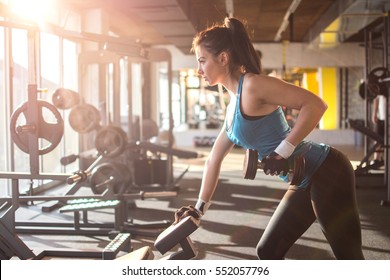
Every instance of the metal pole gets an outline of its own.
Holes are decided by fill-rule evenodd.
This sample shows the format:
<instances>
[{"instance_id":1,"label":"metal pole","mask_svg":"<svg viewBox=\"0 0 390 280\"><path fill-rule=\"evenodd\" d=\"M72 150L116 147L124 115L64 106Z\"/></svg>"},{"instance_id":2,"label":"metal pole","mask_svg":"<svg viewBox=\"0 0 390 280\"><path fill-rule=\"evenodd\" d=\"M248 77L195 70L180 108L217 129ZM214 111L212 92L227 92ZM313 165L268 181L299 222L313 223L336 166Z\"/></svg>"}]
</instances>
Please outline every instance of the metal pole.
<instances>
[{"instance_id":1,"label":"metal pole","mask_svg":"<svg viewBox=\"0 0 390 280\"><path fill-rule=\"evenodd\" d=\"M28 34L28 68L29 84L27 89L28 91L28 102L26 120L26 125L30 125L35 128L28 133L28 141L30 164L30 170L31 174L39 174L40 169L39 158L39 139L38 135L39 129L39 112L38 97L37 76L36 72L37 68L36 58L36 44L37 32L29 29Z\"/></svg>"}]
</instances>

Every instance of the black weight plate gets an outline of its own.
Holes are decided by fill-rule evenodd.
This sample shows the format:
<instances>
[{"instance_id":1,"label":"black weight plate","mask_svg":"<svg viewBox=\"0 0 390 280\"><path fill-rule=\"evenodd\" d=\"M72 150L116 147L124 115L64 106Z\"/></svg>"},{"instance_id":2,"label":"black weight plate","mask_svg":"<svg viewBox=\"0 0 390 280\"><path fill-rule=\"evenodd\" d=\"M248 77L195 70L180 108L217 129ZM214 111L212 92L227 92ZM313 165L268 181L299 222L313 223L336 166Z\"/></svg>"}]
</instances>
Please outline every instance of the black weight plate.
<instances>
[{"instance_id":1,"label":"black weight plate","mask_svg":"<svg viewBox=\"0 0 390 280\"><path fill-rule=\"evenodd\" d=\"M95 139L95 146L99 154L103 156L103 157L112 158L116 157L122 154L126 147L128 142L126 133L119 127L110 125L101 128L97 133Z\"/></svg>"},{"instance_id":2,"label":"black weight plate","mask_svg":"<svg viewBox=\"0 0 390 280\"><path fill-rule=\"evenodd\" d=\"M59 88L60 89L56 89L52 96L52 101L53 105L59 109L66 110L64 109L69 109L77 105L80 101L80 97L78 93L69 89Z\"/></svg>"},{"instance_id":3,"label":"black weight plate","mask_svg":"<svg viewBox=\"0 0 390 280\"><path fill-rule=\"evenodd\" d=\"M383 95L387 96L388 92L387 84L386 82L382 82L382 80L389 77L389 72L387 68L383 67L377 67L370 71L369 75L368 76L368 82L367 87L369 92L373 95L373 99L374 98L379 95Z\"/></svg>"},{"instance_id":4,"label":"black weight plate","mask_svg":"<svg viewBox=\"0 0 390 280\"><path fill-rule=\"evenodd\" d=\"M303 179L305 170L305 160L303 156L297 156L296 158L295 156L294 163L293 174L291 182L291 185L299 185Z\"/></svg>"},{"instance_id":5,"label":"black weight plate","mask_svg":"<svg viewBox=\"0 0 390 280\"><path fill-rule=\"evenodd\" d=\"M256 150L248 149L247 148L245 155L243 169L243 175L244 179L249 179L253 180L255 177L257 172L258 160L258 153Z\"/></svg>"},{"instance_id":6,"label":"black weight plate","mask_svg":"<svg viewBox=\"0 0 390 280\"><path fill-rule=\"evenodd\" d=\"M100 114L97 108L92 105L88 104L79 104L71 109L69 116L69 122L71 127L77 132L82 134L90 132L96 129L100 126Z\"/></svg>"},{"instance_id":7,"label":"black weight plate","mask_svg":"<svg viewBox=\"0 0 390 280\"><path fill-rule=\"evenodd\" d=\"M23 127L27 125L32 125L33 129L33 133L37 133L38 141L37 146L39 155L43 155L52 151L60 142L62 138L64 130L64 123L61 115L54 105L42 100L37 101L38 106L37 111L37 120L32 120L28 115L29 106L28 102L25 102L14 111L11 117L10 124L11 137L16 145L25 153L29 153L29 143L31 139L32 132L28 131L24 131ZM24 121L24 124L20 123Z\"/></svg>"},{"instance_id":8,"label":"black weight plate","mask_svg":"<svg viewBox=\"0 0 390 280\"><path fill-rule=\"evenodd\" d=\"M107 162L99 165L94 168L91 175L90 180L90 185L91 189L94 194L101 194L108 188L104 184L103 186L99 186L112 177L114 186L114 193L117 194L121 192L123 186L129 183L130 179L130 174L129 170L126 165L118 163L113 163Z\"/></svg>"}]
</instances>

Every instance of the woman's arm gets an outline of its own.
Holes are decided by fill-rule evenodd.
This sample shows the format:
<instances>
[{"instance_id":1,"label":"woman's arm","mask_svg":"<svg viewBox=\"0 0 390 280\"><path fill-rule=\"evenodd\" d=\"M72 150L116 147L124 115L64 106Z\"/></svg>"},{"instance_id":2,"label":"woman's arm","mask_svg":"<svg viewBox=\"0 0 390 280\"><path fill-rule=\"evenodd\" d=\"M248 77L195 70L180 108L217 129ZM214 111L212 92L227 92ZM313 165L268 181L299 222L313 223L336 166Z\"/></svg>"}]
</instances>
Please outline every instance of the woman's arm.
<instances>
[{"instance_id":1,"label":"woman's arm","mask_svg":"<svg viewBox=\"0 0 390 280\"><path fill-rule=\"evenodd\" d=\"M209 202L211 199L214 193L219 179L220 171L223 160L229 152L230 152L234 145L227 137L225 129L225 125L224 124L212 148L210 153L207 158L204 166L203 175L201 186L199 194L199 198L205 202Z\"/></svg>"},{"instance_id":2,"label":"woman's arm","mask_svg":"<svg viewBox=\"0 0 390 280\"><path fill-rule=\"evenodd\" d=\"M252 115L267 114L274 110L278 105L298 110L299 112L295 125L286 139L288 142L295 146L301 142L318 124L327 108L326 103L319 97L313 93L303 88L286 82L274 77L254 75L248 75L245 80L243 93L247 92L246 98L243 102L244 109L250 109Z\"/></svg>"}]
</instances>

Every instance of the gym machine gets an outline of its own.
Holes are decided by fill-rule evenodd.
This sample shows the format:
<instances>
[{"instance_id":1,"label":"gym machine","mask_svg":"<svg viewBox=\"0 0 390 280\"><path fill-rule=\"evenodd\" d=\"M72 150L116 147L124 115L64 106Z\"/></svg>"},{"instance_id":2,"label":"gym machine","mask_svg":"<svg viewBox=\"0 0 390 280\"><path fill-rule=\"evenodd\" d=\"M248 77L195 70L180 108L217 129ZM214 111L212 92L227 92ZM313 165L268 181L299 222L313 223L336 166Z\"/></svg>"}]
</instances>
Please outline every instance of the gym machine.
<instances>
[{"instance_id":1,"label":"gym machine","mask_svg":"<svg viewBox=\"0 0 390 280\"><path fill-rule=\"evenodd\" d=\"M119 127L111 125L100 126L100 113L94 106L84 103L75 104L81 100L76 92L64 89L59 89L55 91L52 98L54 105L37 99L37 87L29 86L29 100L17 109L11 117L11 135L16 145L23 151L30 155L31 174L2 174L6 178L14 177L16 185L19 179L44 179L66 181L71 187L65 195L55 196L24 196L17 202L50 201L55 203L51 206L42 208L46 212L61 207L59 212L74 212L74 223L48 223L16 222L15 226L18 233L105 235L113 231L127 231L135 234L156 236L161 230L150 230L154 228L164 228L169 225L168 221L138 225L128 221L126 204L131 200L152 197L168 197L177 196L176 192L171 191L149 192L142 191L134 192L131 187L135 184L129 181L137 176L130 176L131 172L128 167L128 150L132 155L136 154L134 150L150 151L155 154L160 153L186 158L198 157L197 153L170 148L143 141L128 143L126 133ZM80 133L86 133L96 129L95 143L98 157L87 169L78 171L73 174L60 174L56 176L52 174L44 178L41 174L32 175L39 172L39 162L38 157L53 150L59 143L63 135L63 121L57 109L72 109L69 119L72 127ZM87 217L88 211L102 208L113 208L115 212L115 223L97 224L90 224ZM55 116L56 122L51 124L45 120L41 108L47 108ZM76 192L85 185L90 187L95 196L77 196ZM81 156L72 155L61 159L61 163L67 165ZM37 148L41 139L49 140L48 147ZM26 120L25 124L19 125L19 118L22 114ZM32 108L38 108L38 113L34 112L31 115ZM72 206L64 205L72 199ZM80 222L80 213L83 213L83 222ZM54 226L62 228L54 230ZM134 157L130 156L130 160L134 160Z\"/></svg>"},{"instance_id":2,"label":"gym machine","mask_svg":"<svg viewBox=\"0 0 390 280\"><path fill-rule=\"evenodd\" d=\"M33 260L63 258L67 258L82 259L80 258L111 260L144 260L154 258L151 246L145 246L132 252L131 239L130 233L119 233L105 246L103 250L79 250L75 249L67 250L57 250L47 249L36 254L22 241L15 235L10 233L9 228L4 227L0 222L0 227L2 234L0 238L0 260L6 260L15 257L25 260L29 259ZM188 216L161 232L155 241L154 246L162 255L166 254L169 250L173 252L161 259L165 260L186 260L191 259L197 256L197 252L195 247L191 240L190 235L199 228L200 221L190 216ZM1 215L14 215L15 209L8 208L7 211L3 211L4 207L0 207ZM118 254L123 251L124 255L118 257ZM178 246L182 248L178 250L174 249Z\"/></svg>"},{"instance_id":3,"label":"gym machine","mask_svg":"<svg viewBox=\"0 0 390 280\"><path fill-rule=\"evenodd\" d=\"M32 180L36 179L41 180L52 180L65 181L71 174L65 174L41 173L39 166L39 156L46 154L53 150L59 143L63 134L63 121L61 116L53 105L36 97L39 90L36 85L28 85L28 101L24 103L15 110L11 117L11 135L14 142L21 150L29 154L30 164L30 173L12 172L0 172L0 179L11 179L12 185L12 197L4 197L0 198L0 229L1 233L0 242L0 259L8 259L16 256L22 259L31 259L37 257L18 236L16 230L15 212L19 207L21 201L45 200L52 199L46 196L41 197L33 196L20 196L19 191L19 180ZM111 259L118 251L113 251L112 248L117 247L119 251L124 246L118 244L120 240L125 240L119 237L110 244L106 251L111 253ZM44 119L43 112L44 108L48 109L55 117L55 122L49 122ZM94 256L101 256L102 252L88 252L78 250L75 254L79 255ZM20 118L23 114L25 123L20 125ZM48 145L44 146L39 145L43 142L43 138ZM124 239L129 242L130 234ZM71 255L70 250L64 254ZM57 197L56 199L61 199L64 197ZM52 250L51 255L56 254ZM57 251L60 256L61 252Z\"/></svg>"},{"instance_id":4,"label":"gym machine","mask_svg":"<svg viewBox=\"0 0 390 280\"><path fill-rule=\"evenodd\" d=\"M100 156L104 158L101 165L95 167L91 178L90 185L93 191L96 192L95 184L103 182L97 179L104 173L107 178L111 172L115 174L117 178L124 177L122 180L128 182L129 189L135 188L142 189L147 185L153 185L154 189L169 190L173 190L179 181L187 171L186 169L177 179L167 178L168 162L168 157L174 157L188 159L202 156L195 152L172 148L156 144L146 140L142 141L130 141L125 131L120 126L112 125L113 124L101 126L100 121L99 112L93 105L87 104L78 105L72 109L69 115L69 121L73 129L79 133L95 132L94 142L96 151L96 157ZM72 163L83 156L72 154L71 155L61 158L60 162L64 165ZM148 132L149 138L157 136L158 130L157 126L152 120L144 120L143 124L149 123L149 131L152 124L157 127ZM160 155L166 154L164 158ZM82 110L77 109L82 106Z\"/></svg>"},{"instance_id":5,"label":"gym machine","mask_svg":"<svg viewBox=\"0 0 390 280\"><path fill-rule=\"evenodd\" d=\"M13 201L15 208L19 207L19 202L52 201L54 205L42 209L54 210L57 205L61 207L60 212L74 212L74 223L50 223L16 222L7 228L13 228L19 233L79 234L88 235L105 235L113 231L127 230L134 234L155 235L162 231L152 231L150 227L166 227L170 222L164 221L144 226L144 230L140 229L141 225L135 225L128 221L126 204L130 200L152 197L169 197L176 196L176 192L152 192L124 193L129 180L127 166L105 162L104 156L100 155L88 169L71 174L43 174L39 172L39 156L51 152L59 143L63 135L63 120L56 107L45 101L37 99L38 89L36 85L28 85L28 92L29 99L15 110L11 117L10 125L12 138L17 146L23 151L29 154L30 160L30 174L17 172L0 172L0 178L12 179L12 184L18 192L14 191L16 197ZM25 195L20 198L19 191L19 180L29 180L40 179L55 180L65 182L72 185L70 189L65 195L57 196L49 196ZM115 223L101 224L92 224L88 222L87 211L103 208L115 208ZM53 98L56 105L61 104L65 108L71 107L74 102L69 102L69 95L75 96L74 92L63 89L57 89ZM104 190L111 190L103 195L81 196L74 195L87 181L95 194L102 194ZM45 107L55 117L55 122L46 121L43 112ZM114 133L114 137L107 137L107 132L102 136L116 141L118 137ZM73 201L72 207L66 208L64 204L71 200ZM83 223L80 223L79 211L83 213ZM45 146L39 146L41 142L50 143ZM69 229L53 229L54 226ZM66 158L65 162L71 162L70 158ZM1 200L11 202L10 198ZM121 130L112 128L113 132ZM20 123L24 119L26 123ZM85 199L91 200L85 203ZM82 229L87 226L88 230Z\"/></svg>"},{"instance_id":6,"label":"gym machine","mask_svg":"<svg viewBox=\"0 0 390 280\"><path fill-rule=\"evenodd\" d=\"M99 184L96 188L105 185L105 189L101 195L81 196L75 195L80 186L92 173L92 169L104 158L100 156L86 171L67 174L39 173L39 156L49 153L59 144L63 131L63 121L56 108L48 102L37 99L38 89L36 85L28 85L28 101L24 103L15 110L11 117L11 135L14 142L21 150L29 154L30 160L30 173L12 172L0 172L0 179L11 179L12 185L12 197L1 197L0 202L0 225L1 233L0 244L1 248L0 255L1 259L7 259L13 256L17 256L23 259L36 258L31 251L15 233L38 233L92 235L109 235L114 239L110 246L105 249L106 258L112 258L118 252L110 249L119 250L124 242L129 240L131 234L123 235L125 230L138 234L150 234L154 236L160 232L153 232L147 229L142 230L128 222L125 204L128 200L141 199L152 197L170 197L177 194L172 192L156 193L145 192L133 193L122 193L114 190L115 182L113 177ZM15 212L21 204L33 201L55 201L65 204L60 208L60 213L69 212L74 212L74 221L70 223L15 222ZM35 180L56 180L73 184L70 190L65 195L57 196L19 195L19 180ZM87 211L104 208L115 208L115 223L89 223L87 216ZM91 257L102 254L100 252L86 252L81 250L62 252L52 251L39 254L43 256L59 254L63 256L86 256ZM55 122L46 121L43 112L43 108L48 108L55 118ZM39 146L43 138L49 144L45 146ZM80 222L80 212L83 212L83 221ZM169 221L165 221L163 227L170 225ZM20 119L24 119L25 123L21 123ZM67 201L74 203L66 205ZM62 88L61 92L68 92ZM113 236L122 236L117 238Z\"/></svg>"},{"instance_id":7,"label":"gym machine","mask_svg":"<svg viewBox=\"0 0 390 280\"><path fill-rule=\"evenodd\" d=\"M365 109L366 113L364 126L357 126L356 123L354 128L362 131L364 135L376 140L377 145L382 145L384 152L384 168L383 183L387 188L387 198L383 200L379 203L383 206L390 206L390 182L389 178L390 166L390 151L389 147L390 139L390 112L388 99L390 88L390 53L389 49L390 43L390 26L389 13L386 13L378 24L368 27L364 29L365 41L365 72L366 80L360 85L359 94L365 99ZM381 139L368 128L368 124L370 117L370 111L371 101L379 95L382 95L386 97L386 107L385 130L383 142L381 143ZM381 51L383 64L381 66L373 65L375 63L372 58L373 51ZM360 167L363 167L364 161L368 161L368 156L376 150L369 150L366 140L365 151L365 158L363 159ZM358 178L362 169L360 168L356 174ZM365 171L363 175L368 175ZM376 149L375 144L373 149Z\"/></svg>"},{"instance_id":8,"label":"gym machine","mask_svg":"<svg viewBox=\"0 0 390 280\"><path fill-rule=\"evenodd\" d=\"M97 110L85 104L82 109L72 108L69 121L74 129L82 134L90 132L96 133L94 144L99 153L112 161L126 153L129 159L125 164L129 166L132 181L130 185L142 189L159 186L168 191L176 190L178 182L189 169L185 170L176 179L173 175L173 157L196 158L198 154L173 148L172 84L172 69L171 54L165 49L152 48L144 50L144 56L135 56L132 49L113 41L106 41L102 50L94 51L84 51L79 56L79 73L84 73L80 78L79 90L83 93L85 99L95 103L98 96L100 117L95 114ZM151 95L152 88L149 84L148 73L150 65L166 63L166 74L167 110L168 142L166 146L158 145L148 141L150 136L155 136L151 131L158 135L158 126L147 113L158 111L147 98ZM137 64L145 75L141 91L137 96L133 92L133 64ZM83 79L87 74L88 69L96 69L99 74L99 80L97 84L91 85L88 79ZM80 135L80 151L88 151L92 148L87 143L90 138ZM126 102L127 117L126 126L122 124L120 104ZM123 76L127 77L126 83L127 87L126 96L121 91L126 87L121 87L121 80ZM138 101L137 108L142 109L136 121L133 113L134 105ZM80 168L83 169L83 159L81 155L73 155L72 158L80 160ZM97 125L102 120L102 126ZM92 125L87 125L90 120ZM106 75L112 71L112 75ZM93 93L93 96L87 97Z\"/></svg>"},{"instance_id":9,"label":"gym machine","mask_svg":"<svg viewBox=\"0 0 390 280\"><path fill-rule=\"evenodd\" d=\"M120 124L118 116L118 99L114 99L114 115L113 122L100 126L100 112L88 104L76 92L65 89L59 89L54 92L52 101L55 106L45 101L38 99L38 92L43 91L37 87L36 82L35 64L36 31L32 31L29 37L29 72L28 101L14 111L11 120L11 134L13 142L24 152L29 155L30 163L30 172L0 172L0 179L11 179L12 196L1 198L1 209L0 223L2 231L1 244L8 253L4 254L5 258L14 254L23 259L34 258L31 252L15 233L41 233L56 234L54 227L63 227L71 229L58 229L57 234L89 234L98 235L115 234L122 231L140 232L128 225L123 208L128 200L143 199L150 197L163 197L176 195L176 192L155 193L142 191L136 192L127 192L123 189L129 178L127 172L118 172L114 174L110 174L113 170L118 171L120 163L112 159L107 151L107 146L103 145L103 153L97 156L96 160L86 168L71 174L48 174L40 172L40 157L54 150L61 140L64 132L64 123L62 117L57 108L65 110L72 108L72 117L68 120L76 120L71 124L76 127L84 122L76 118L82 111L82 117L93 120L90 126L78 128L84 133L91 131L99 132L99 136L103 141L114 142L119 139L119 147L124 143L125 150L140 150L158 154L163 153L167 154L167 163L165 181L167 188L173 188L177 182L172 175L172 156L182 156L186 158L199 157L193 153L172 149L172 137L169 137L168 147L162 146L147 142L142 138L135 143L126 141L122 130L117 128ZM62 213L69 212L74 212L74 221L70 223L24 223L15 221L15 212L19 207L21 203L34 201L54 201ZM19 180L45 180L67 182L72 188L64 195L50 196L33 194L32 191L26 195L19 193ZM171 65L169 51L153 49L149 51L148 57L139 52L139 47L131 46L126 51L133 51L129 58L141 61L168 61L168 85L171 86ZM88 222L87 211L102 208L114 208L118 213L114 223L97 224ZM86 183L93 182L93 195L77 195L76 192ZM81 157L85 150L78 155L62 158L62 163L66 165ZM110 59L114 54L107 51L98 51L98 57L104 60ZM88 40L100 42L112 39L107 36L91 36ZM55 122L46 122L43 112L48 110L54 117ZM169 112L172 111L171 88L169 88ZM109 170L107 179L107 173L101 172L102 178L95 178L98 173L103 170ZM172 135L172 117L170 112L169 133ZM23 116L26 120L24 124L19 124ZM80 62L88 56L80 55ZM64 33L64 37L76 35ZM119 76L114 73L116 83ZM46 146L39 146L43 143L50 143ZM80 219L80 213L83 213L83 220ZM165 220L164 227L170 224ZM134 123L129 121L130 127ZM124 177L119 178L118 173ZM130 128L129 134L133 133ZM91 59L96 62L95 58Z\"/></svg>"},{"instance_id":10,"label":"gym machine","mask_svg":"<svg viewBox=\"0 0 390 280\"><path fill-rule=\"evenodd\" d=\"M93 230L89 231L89 227L97 226L89 223L87 217L87 211L91 209L114 208L119 211L127 200L142 199L149 197L164 197L164 195L147 193L142 191L137 193L124 193L115 189L116 183L113 176L101 183L96 182L96 192L102 193L89 196L79 196L75 194L85 181L92 177L93 173L92 168L105 159L100 155L96 160L87 170L77 172L73 174L52 174L41 173L39 164L41 156L50 152L59 144L63 136L64 124L61 115L53 105L45 101L38 99L38 92L45 91L38 88L36 84L35 67L35 30L29 38L29 72L28 101L16 109L11 118L11 134L13 141L21 150L29 155L30 165L30 172L0 172L0 179L10 179L12 184L12 197L5 197L0 199L1 255L5 259L15 255L23 259L34 258L34 255L15 233L19 230L23 233L23 226L27 226L25 233L31 232L38 233L30 228L43 225L15 222L15 212L19 207L21 202L44 201L50 201L54 200L63 203L79 201L75 204L62 206L60 212L74 212L73 231L58 231L64 234L85 234L89 232L94 235L98 235L110 233L114 234L123 230L127 220L120 214L114 224L104 224L104 229ZM19 195L19 180L47 180L72 183L72 188L65 195L55 196L42 196L32 195L32 191L27 195ZM84 101L80 99L77 93L64 89L58 89L53 95L53 102L64 109L70 109L74 104L85 105ZM55 122L46 122L43 111L48 111L54 116ZM116 242L129 240L130 235L120 233L121 237L115 238ZM99 115L90 105L89 109L93 118ZM54 228L48 228L44 233L56 234ZM63 225L49 223L42 226L54 227ZM83 212L83 222L80 222L79 212ZM23 116L25 120L25 124L19 124ZM50 143L46 146L39 146L43 143ZM101 128L96 126L86 130ZM88 230L82 230L82 226L86 226ZM113 248L121 247L114 243ZM113 251L109 248L105 248L107 252ZM85 106L78 109L84 110ZM173 192L169 192L171 197ZM164 226L170 224L166 222Z\"/></svg>"}]
</instances>

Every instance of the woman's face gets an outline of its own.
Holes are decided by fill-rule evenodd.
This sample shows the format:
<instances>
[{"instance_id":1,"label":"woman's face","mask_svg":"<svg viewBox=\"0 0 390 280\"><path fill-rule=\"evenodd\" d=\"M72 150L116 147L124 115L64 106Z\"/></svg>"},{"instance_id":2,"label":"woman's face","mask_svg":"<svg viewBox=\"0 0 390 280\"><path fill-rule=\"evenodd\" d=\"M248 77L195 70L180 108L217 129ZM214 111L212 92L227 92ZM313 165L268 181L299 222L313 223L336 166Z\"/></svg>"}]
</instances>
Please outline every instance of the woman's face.
<instances>
[{"instance_id":1,"label":"woman's face","mask_svg":"<svg viewBox=\"0 0 390 280\"><path fill-rule=\"evenodd\" d=\"M199 75L203 77L206 82L211 86L213 86L221 82L223 78L223 74L225 73L224 69L225 69L222 56L220 55L217 57L214 56L203 47L201 45L196 48L196 56L198 64L198 68L197 71Z\"/></svg>"}]
</instances>

